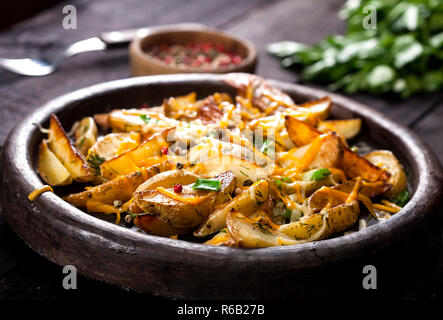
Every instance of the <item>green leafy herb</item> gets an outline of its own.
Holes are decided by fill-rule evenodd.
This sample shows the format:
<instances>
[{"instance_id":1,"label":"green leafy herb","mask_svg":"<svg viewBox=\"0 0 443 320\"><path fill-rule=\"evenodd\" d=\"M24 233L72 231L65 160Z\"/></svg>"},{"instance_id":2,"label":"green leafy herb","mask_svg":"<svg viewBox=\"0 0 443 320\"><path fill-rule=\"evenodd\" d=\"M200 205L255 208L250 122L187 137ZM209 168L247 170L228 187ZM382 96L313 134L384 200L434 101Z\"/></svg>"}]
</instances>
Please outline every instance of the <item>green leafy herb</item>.
<instances>
[{"instance_id":1,"label":"green leafy herb","mask_svg":"<svg viewBox=\"0 0 443 320\"><path fill-rule=\"evenodd\" d=\"M275 153L275 146L274 141L270 140L265 140L262 145L260 149L261 152L266 155L271 155Z\"/></svg>"},{"instance_id":2,"label":"green leafy herb","mask_svg":"<svg viewBox=\"0 0 443 320\"><path fill-rule=\"evenodd\" d=\"M105 159L101 157L97 154L92 152L93 153L90 153L87 159L87 163L88 163L91 169L95 176L99 176L101 173L100 169L100 165L105 162Z\"/></svg>"},{"instance_id":3,"label":"green leafy herb","mask_svg":"<svg viewBox=\"0 0 443 320\"><path fill-rule=\"evenodd\" d=\"M443 90L443 6L440 0L407 0L403 1L391 0L382 1L366 0L348 0L339 14L340 18L347 20L347 31L345 35L332 35L313 46L291 41L283 41L270 44L267 51L281 59L282 66L302 69L302 76L305 81L327 84L331 90L341 90L350 94L360 91L376 94L385 93L394 93L405 98L424 92L437 92ZM375 28L365 27L365 21L375 21L370 15L376 13L376 22ZM376 11L366 9L374 6Z\"/></svg>"},{"instance_id":4,"label":"green leafy herb","mask_svg":"<svg viewBox=\"0 0 443 320\"><path fill-rule=\"evenodd\" d=\"M290 220L291 219L292 211L293 210L287 209L286 209L283 214L283 216L286 220Z\"/></svg>"},{"instance_id":5,"label":"green leafy herb","mask_svg":"<svg viewBox=\"0 0 443 320\"><path fill-rule=\"evenodd\" d=\"M405 206L408 201L410 197L410 192L406 189L404 190L398 194L396 198L394 199L394 203L397 205L402 207Z\"/></svg>"},{"instance_id":6,"label":"green leafy herb","mask_svg":"<svg viewBox=\"0 0 443 320\"><path fill-rule=\"evenodd\" d=\"M221 189L221 183L219 180L209 179L197 179L195 183L192 188L195 190L199 190L216 191L220 191Z\"/></svg>"},{"instance_id":7,"label":"green leafy herb","mask_svg":"<svg viewBox=\"0 0 443 320\"><path fill-rule=\"evenodd\" d=\"M278 179L274 179L276 185L279 190L282 190L282 180Z\"/></svg>"},{"instance_id":8,"label":"green leafy herb","mask_svg":"<svg viewBox=\"0 0 443 320\"><path fill-rule=\"evenodd\" d=\"M332 173L328 170L329 169L324 168L316 170L312 173L311 180L317 181L323 179Z\"/></svg>"},{"instance_id":9,"label":"green leafy herb","mask_svg":"<svg viewBox=\"0 0 443 320\"><path fill-rule=\"evenodd\" d=\"M152 118L144 114L138 116L146 123L148 123Z\"/></svg>"}]
</instances>

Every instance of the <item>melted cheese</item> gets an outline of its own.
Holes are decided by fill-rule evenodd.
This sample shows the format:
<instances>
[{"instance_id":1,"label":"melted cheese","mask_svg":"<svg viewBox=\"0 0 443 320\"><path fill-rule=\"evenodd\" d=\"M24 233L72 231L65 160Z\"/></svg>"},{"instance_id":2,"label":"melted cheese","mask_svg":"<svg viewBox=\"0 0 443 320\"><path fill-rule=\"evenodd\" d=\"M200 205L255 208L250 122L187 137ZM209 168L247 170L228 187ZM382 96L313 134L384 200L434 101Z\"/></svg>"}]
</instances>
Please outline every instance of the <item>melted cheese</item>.
<instances>
[{"instance_id":1,"label":"melted cheese","mask_svg":"<svg viewBox=\"0 0 443 320\"><path fill-rule=\"evenodd\" d=\"M161 193L175 200L186 203L193 204L198 204L200 203L207 198L206 196L202 197L185 197L178 194L174 192L169 190L162 187L157 187L156 190Z\"/></svg>"},{"instance_id":2,"label":"melted cheese","mask_svg":"<svg viewBox=\"0 0 443 320\"><path fill-rule=\"evenodd\" d=\"M46 192L53 192L53 188L52 187L48 185L45 185L41 187L36 189L28 195L28 199L32 202L33 201L43 193Z\"/></svg>"}]
</instances>

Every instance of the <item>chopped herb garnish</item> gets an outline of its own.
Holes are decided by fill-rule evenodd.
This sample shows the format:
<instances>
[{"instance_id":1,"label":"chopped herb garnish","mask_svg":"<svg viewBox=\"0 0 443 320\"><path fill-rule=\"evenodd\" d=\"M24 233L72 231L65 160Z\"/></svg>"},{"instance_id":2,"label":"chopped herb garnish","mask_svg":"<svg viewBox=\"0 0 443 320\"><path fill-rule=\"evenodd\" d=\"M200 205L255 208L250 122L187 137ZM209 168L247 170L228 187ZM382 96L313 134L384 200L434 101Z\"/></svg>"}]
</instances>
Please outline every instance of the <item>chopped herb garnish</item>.
<instances>
[{"instance_id":1,"label":"chopped herb garnish","mask_svg":"<svg viewBox=\"0 0 443 320\"><path fill-rule=\"evenodd\" d=\"M282 181L280 179L276 179L274 180L276 185L279 190L282 190Z\"/></svg>"},{"instance_id":2,"label":"chopped herb garnish","mask_svg":"<svg viewBox=\"0 0 443 320\"><path fill-rule=\"evenodd\" d=\"M150 213L144 212L136 214L134 214L129 211L125 211L121 213L124 213L129 214L133 220L138 216L150 215Z\"/></svg>"},{"instance_id":3,"label":"chopped herb garnish","mask_svg":"<svg viewBox=\"0 0 443 320\"><path fill-rule=\"evenodd\" d=\"M101 172L100 173L100 168L101 164L105 162L105 159L101 157L97 154L92 152L88 157L87 159L87 163L88 163L95 176L99 176Z\"/></svg>"},{"instance_id":4,"label":"chopped herb garnish","mask_svg":"<svg viewBox=\"0 0 443 320\"><path fill-rule=\"evenodd\" d=\"M404 190L398 194L396 198L394 199L394 203L399 206L403 207L408 201L410 197L410 192L406 189Z\"/></svg>"},{"instance_id":5,"label":"chopped herb garnish","mask_svg":"<svg viewBox=\"0 0 443 320\"><path fill-rule=\"evenodd\" d=\"M219 137L218 133L216 133L218 132L214 130L210 130L208 133L208 136L213 136L213 137L218 139Z\"/></svg>"},{"instance_id":6,"label":"chopped herb garnish","mask_svg":"<svg viewBox=\"0 0 443 320\"><path fill-rule=\"evenodd\" d=\"M248 177L250 176L248 175L242 171L240 170L239 172L245 176Z\"/></svg>"},{"instance_id":7,"label":"chopped herb garnish","mask_svg":"<svg viewBox=\"0 0 443 320\"><path fill-rule=\"evenodd\" d=\"M146 123L147 123L152 119L148 116L143 114L138 116Z\"/></svg>"},{"instance_id":8,"label":"chopped herb garnish","mask_svg":"<svg viewBox=\"0 0 443 320\"><path fill-rule=\"evenodd\" d=\"M329 169L324 168L316 170L312 173L311 180L317 181L323 179L332 173L328 170Z\"/></svg>"},{"instance_id":9,"label":"chopped herb garnish","mask_svg":"<svg viewBox=\"0 0 443 320\"><path fill-rule=\"evenodd\" d=\"M272 234L272 232L270 230L270 225L261 219L260 220L260 221L252 223L254 225L258 227L263 233Z\"/></svg>"},{"instance_id":10,"label":"chopped herb garnish","mask_svg":"<svg viewBox=\"0 0 443 320\"><path fill-rule=\"evenodd\" d=\"M283 214L283 216L286 220L290 220L292 214L292 210L288 209L286 209Z\"/></svg>"},{"instance_id":11,"label":"chopped herb garnish","mask_svg":"<svg viewBox=\"0 0 443 320\"><path fill-rule=\"evenodd\" d=\"M283 177L280 179L284 182L291 183L292 182L292 178L290 177Z\"/></svg>"},{"instance_id":12,"label":"chopped herb garnish","mask_svg":"<svg viewBox=\"0 0 443 320\"><path fill-rule=\"evenodd\" d=\"M220 191L221 189L221 183L219 180L209 179L197 179L197 180L193 186L192 188L195 190L199 190L216 191Z\"/></svg>"},{"instance_id":13,"label":"chopped herb garnish","mask_svg":"<svg viewBox=\"0 0 443 320\"><path fill-rule=\"evenodd\" d=\"M260 150L263 154L267 155L269 154L273 154L275 150L275 149L274 145L273 147L274 141L270 140L265 140L262 145Z\"/></svg>"}]
</instances>

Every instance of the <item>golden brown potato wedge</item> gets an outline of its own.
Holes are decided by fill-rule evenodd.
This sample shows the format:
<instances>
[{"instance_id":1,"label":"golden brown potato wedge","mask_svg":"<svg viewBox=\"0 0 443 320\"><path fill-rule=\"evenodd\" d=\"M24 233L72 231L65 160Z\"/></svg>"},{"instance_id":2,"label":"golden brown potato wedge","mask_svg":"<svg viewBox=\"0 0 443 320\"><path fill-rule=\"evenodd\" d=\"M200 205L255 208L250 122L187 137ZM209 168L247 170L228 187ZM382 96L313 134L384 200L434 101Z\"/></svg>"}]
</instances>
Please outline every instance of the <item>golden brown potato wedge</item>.
<instances>
[{"instance_id":1,"label":"golden brown potato wedge","mask_svg":"<svg viewBox=\"0 0 443 320\"><path fill-rule=\"evenodd\" d=\"M185 114L185 110L189 108L192 103L193 105L196 101L196 95L195 91L183 96L173 97L163 101L162 107L163 105L164 114L168 117L175 119L179 118L183 115L189 115L189 112Z\"/></svg>"},{"instance_id":2,"label":"golden brown potato wedge","mask_svg":"<svg viewBox=\"0 0 443 320\"><path fill-rule=\"evenodd\" d=\"M373 164L385 170L390 173L390 178L386 181L393 187L385 194L389 197L395 197L402 191L406 188L407 184L406 174L405 173L402 165L401 164L391 151L385 150L379 150L368 153L364 157Z\"/></svg>"},{"instance_id":3,"label":"golden brown potato wedge","mask_svg":"<svg viewBox=\"0 0 443 320\"><path fill-rule=\"evenodd\" d=\"M192 187L197 178L193 173L182 170L175 170L162 173L160 180L157 175L153 178L154 182L149 180L138 188L134 193L134 199L136 203L144 212L159 216L163 220L175 227L182 228L195 227L214 210L216 206L226 202L230 199L230 195L234 190L236 186L236 178L234 174L229 171L212 178L221 182L221 188L219 192L214 191L194 190ZM177 193L172 189L173 184L178 183L182 185L182 191ZM185 183L189 181L189 185Z\"/></svg>"},{"instance_id":4,"label":"golden brown potato wedge","mask_svg":"<svg viewBox=\"0 0 443 320\"><path fill-rule=\"evenodd\" d=\"M280 106L285 107L294 107L296 106L291 97L279 89L271 86L262 78L255 75L244 73L231 73L223 76L222 81L237 89L240 96L248 100L255 107L262 111L268 111L265 113L270 113L268 108L275 109Z\"/></svg>"},{"instance_id":5,"label":"golden brown potato wedge","mask_svg":"<svg viewBox=\"0 0 443 320\"><path fill-rule=\"evenodd\" d=\"M62 127L58 119L55 115L51 115L48 137L48 145L51 150L69 172L74 180L81 182L87 182L92 180L94 176L86 162L72 145L68 137Z\"/></svg>"},{"instance_id":6,"label":"golden brown potato wedge","mask_svg":"<svg viewBox=\"0 0 443 320\"><path fill-rule=\"evenodd\" d=\"M391 184L384 181L373 181L375 182L362 181L359 189L359 193L371 198L378 195L382 195L387 193L392 188ZM348 193L352 192L356 182L355 178L354 180L349 180L341 184L331 187L334 189Z\"/></svg>"},{"instance_id":7,"label":"golden brown potato wedge","mask_svg":"<svg viewBox=\"0 0 443 320\"><path fill-rule=\"evenodd\" d=\"M125 202L129 200L138 186L150 178L163 171L169 168L166 164L161 164L145 168L140 168L139 170L124 176L120 176L114 179L79 193L69 195L63 198L76 207L86 207L86 202L92 200L106 204L112 205L115 200L119 200Z\"/></svg>"},{"instance_id":8,"label":"golden brown potato wedge","mask_svg":"<svg viewBox=\"0 0 443 320\"><path fill-rule=\"evenodd\" d=\"M328 209L321 211L321 213L315 213L302 218L298 221L283 225L279 227L279 231L293 238L300 240L318 240L326 238L332 235L343 231L355 224L358 219L359 213L359 203L354 200L354 201L337 204ZM313 239L313 235L315 235L315 239Z\"/></svg>"},{"instance_id":9,"label":"golden brown potato wedge","mask_svg":"<svg viewBox=\"0 0 443 320\"><path fill-rule=\"evenodd\" d=\"M285 117L285 121L289 136L298 148L311 143L322 133L316 129L312 126L305 122L299 120L295 117L288 115Z\"/></svg>"},{"instance_id":10,"label":"golden brown potato wedge","mask_svg":"<svg viewBox=\"0 0 443 320\"><path fill-rule=\"evenodd\" d=\"M203 243L207 245L222 246L236 246L234 242L230 237L228 232L227 229L222 229L222 230L209 240Z\"/></svg>"},{"instance_id":11,"label":"golden brown potato wedge","mask_svg":"<svg viewBox=\"0 0 443 320\"><path fill-rule=\"evenodd\" d=\"M380 180L385 181L389 179L390 174L386 171L376 166L369 161L365 158L347 148L348 147L343 147L343 154L340 165L343 170L348 177L352 178L356 178L361 176L363 180L370 181L376 181Z\"/></svg>"},{"instance_id":12,"label":"golden brown potato wedge","mask_svg":"<svg viewBox=\"0 0 443 320\"><path fill-rule=\"evenodd\" d=\"M279 226L274 224L267 216L258 216L254 218L247 217L241 213L235 211L228 214L226 221L229 236L236 245L243 247L253 248L300 244L306 242L305 240L297 240L283 233L278 230Z\"/></svg>"},{"instance_id":13,"label":"golden brown potato wedge","mask_svg":"<svg viewBox=\"0 0 443 320\"><path fill-rule=\"evenodd\" d=\"M80 121L74 124L75 132L75 146L78 151L84 156L86 156L90 147L95 144L98 135L98 131L95 123L93 117L85 117Z\"/></svg>"},{"instance_id":14,"label":"golden brown potato wedge","mask_svg":"<svg viewBox=\"0 0 443 320\"><path fill-rule=\"evenodd\" d=\"M218 157L209 158L199 163L199 166L194 167L197 173L204 178L208 178L229 170L233 172L237 178L239 185L243 186L243 185L246 180L257 181L266 178L271 172L272 168L264 168L250 161L231 155L222 154Z\"/></svg>"},{"instance_id":15,"label":"golden brown potato wedge","mask_svg":"<svg viewBox=\"0 0 443 320\"><path fill-rule=\"evenodd\" d=\"M330 98L329 97L325 97L320 99L312 101L302 104L297 107L301 110L308 111L310 116L316 118L316 120L324 120L328 118L330 114L332 106L332 102ZM316 121L315 120L314 123L310 123L315 125Z\"/></svg>"},{"instance_id":16,"label":"golden brown potato wedge","mask_svg":"<svg viewBox=\"0 0 443 320\"><path fill-rule=\"evenodd\" d=\"M137 216L134 220L134 224L140 229L152 234L160 236L164 236L179 235L188 233L192 230L189 228L177 228L166 222L162 220L157 216L150 215L146 214L142 214Z\"/></svg>"},{"instance_id":17,"label":"golden brown potato wedge","mask_svg":"<svg viewBox=\"0 0 443 320\"><path fill-rule=\"evenodd\" d=\"M44 181L48 184L52 186L56 186L67 185L72 183L72 178L69 172L62 164L54 154L48 147L46 140L42 140L39 148L38 163L38 170L40 175Z\"/></svg>"},{"instance_id":18,"label":"golden brown potato wedge","mask_svg":"<svg viewBox=\"0 0 443 320\"><path fill-rule=\"evenodd\" d=\"M319 123L317 129L322 132L335 131L342 135L345 139L349 139L353 138L358 135L361 129L362 120L358 118L353 119L335 120L326 120Z\"/></svg>"},{"instance_id":19,"label":"golden brown potato wedge","mask_svg":"<svg viewBox=\"0 0 443 320\"><path fill-rule=\"evenodd\" d=\"M133 149L137 147L140 143L140 134L136 132L132 132L130 133L111 133L104 136L98 139L91 148L90 152L99 156L105 160L108 160L125 152Z\"/></svg>"},{"instance_id":20,"label":"golden brown potato wedge","mask_svg":"<svg viewBox=\"0 0 443 320\"><path fill-rule=\"evenodd\" d=\"M169 147L162 134L156 134L133 149L119 155L106 161L100 165L100 171L102 176L107 179L113 179L120 175L124 175L138 170L140 167L153 165L165 161L161 151L162 147Z\"/></svg>"},{"instance_id":21,"label":"golden brown potato wedge","mask_svg":"<svg viewBox=\"0 0 443 320\"><path fill-rule=\"evenodd\" d=\"M318 168L326 168L335 167L341 157L342 150L342 146L338 136L332 132L330 133L324 134L315 139L311 144L298 148L291 149L282 159L278 159L282 167L292 167L301 173L306 170Z\"/></svg>"},{"instance_id":22,"label":"golden brown potato wedge","mask_svg":"<svg viewBox=\"0 0 443 320\"><path fill-rule=\"evenodd\" d=\"M253 213L265 202L268 197L269 192L268 187L268 183L266 180L262 180L255 183L246 189L239 195L221 207L212 212L208 218L204 221L194 233L195 236L202 237L211 234L224 228L226 228L226 219L229 213L234 210L242 213L246 215L249 215Z\"/></svg>"}]
</instances>

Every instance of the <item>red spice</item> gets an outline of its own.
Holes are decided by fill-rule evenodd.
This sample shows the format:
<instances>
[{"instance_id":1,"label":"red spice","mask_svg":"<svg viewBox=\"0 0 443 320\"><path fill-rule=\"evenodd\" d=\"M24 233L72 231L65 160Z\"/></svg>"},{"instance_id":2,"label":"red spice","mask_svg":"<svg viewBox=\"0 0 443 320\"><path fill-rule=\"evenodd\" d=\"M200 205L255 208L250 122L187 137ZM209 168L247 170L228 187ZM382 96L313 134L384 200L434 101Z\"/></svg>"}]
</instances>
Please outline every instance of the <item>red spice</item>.
<instances>
[{"instance_id":1,"label":"red spice","mask_svg":"<svg viewBox=\"0 0 443 320\"><path fill-rule=\"evenodd\" d=\"M161 150L162 155L167 155L168 153L168 147L162 147Z\"/></svg>"},{"instance_id":2,"label":"red spice","mask_svg":"<svg viewBox=\"0 0 443 320\"><path fill-rule=\"evenodd\" d=\"M174 192L177 193L181 193L183 188L181 184L175 184L173 188Z\"/></svg>"},{"instance_id":3,"label":"red spice","mask_svg":"<svg viewBox=\"0 0 443 320\"><path fill-rule=\"evenodd\" d=\"M237 54L229 51L221 45L208 42L204 42L200 43L188 43L185 45L168 45L164 44L155 46L149 49L147 53L156 59L172 67L184 69L195 68L205 70L209 70L219 68L227 68L230 66L237 65L243 61L243 58Z\"/></svg>"}]
</instances>

